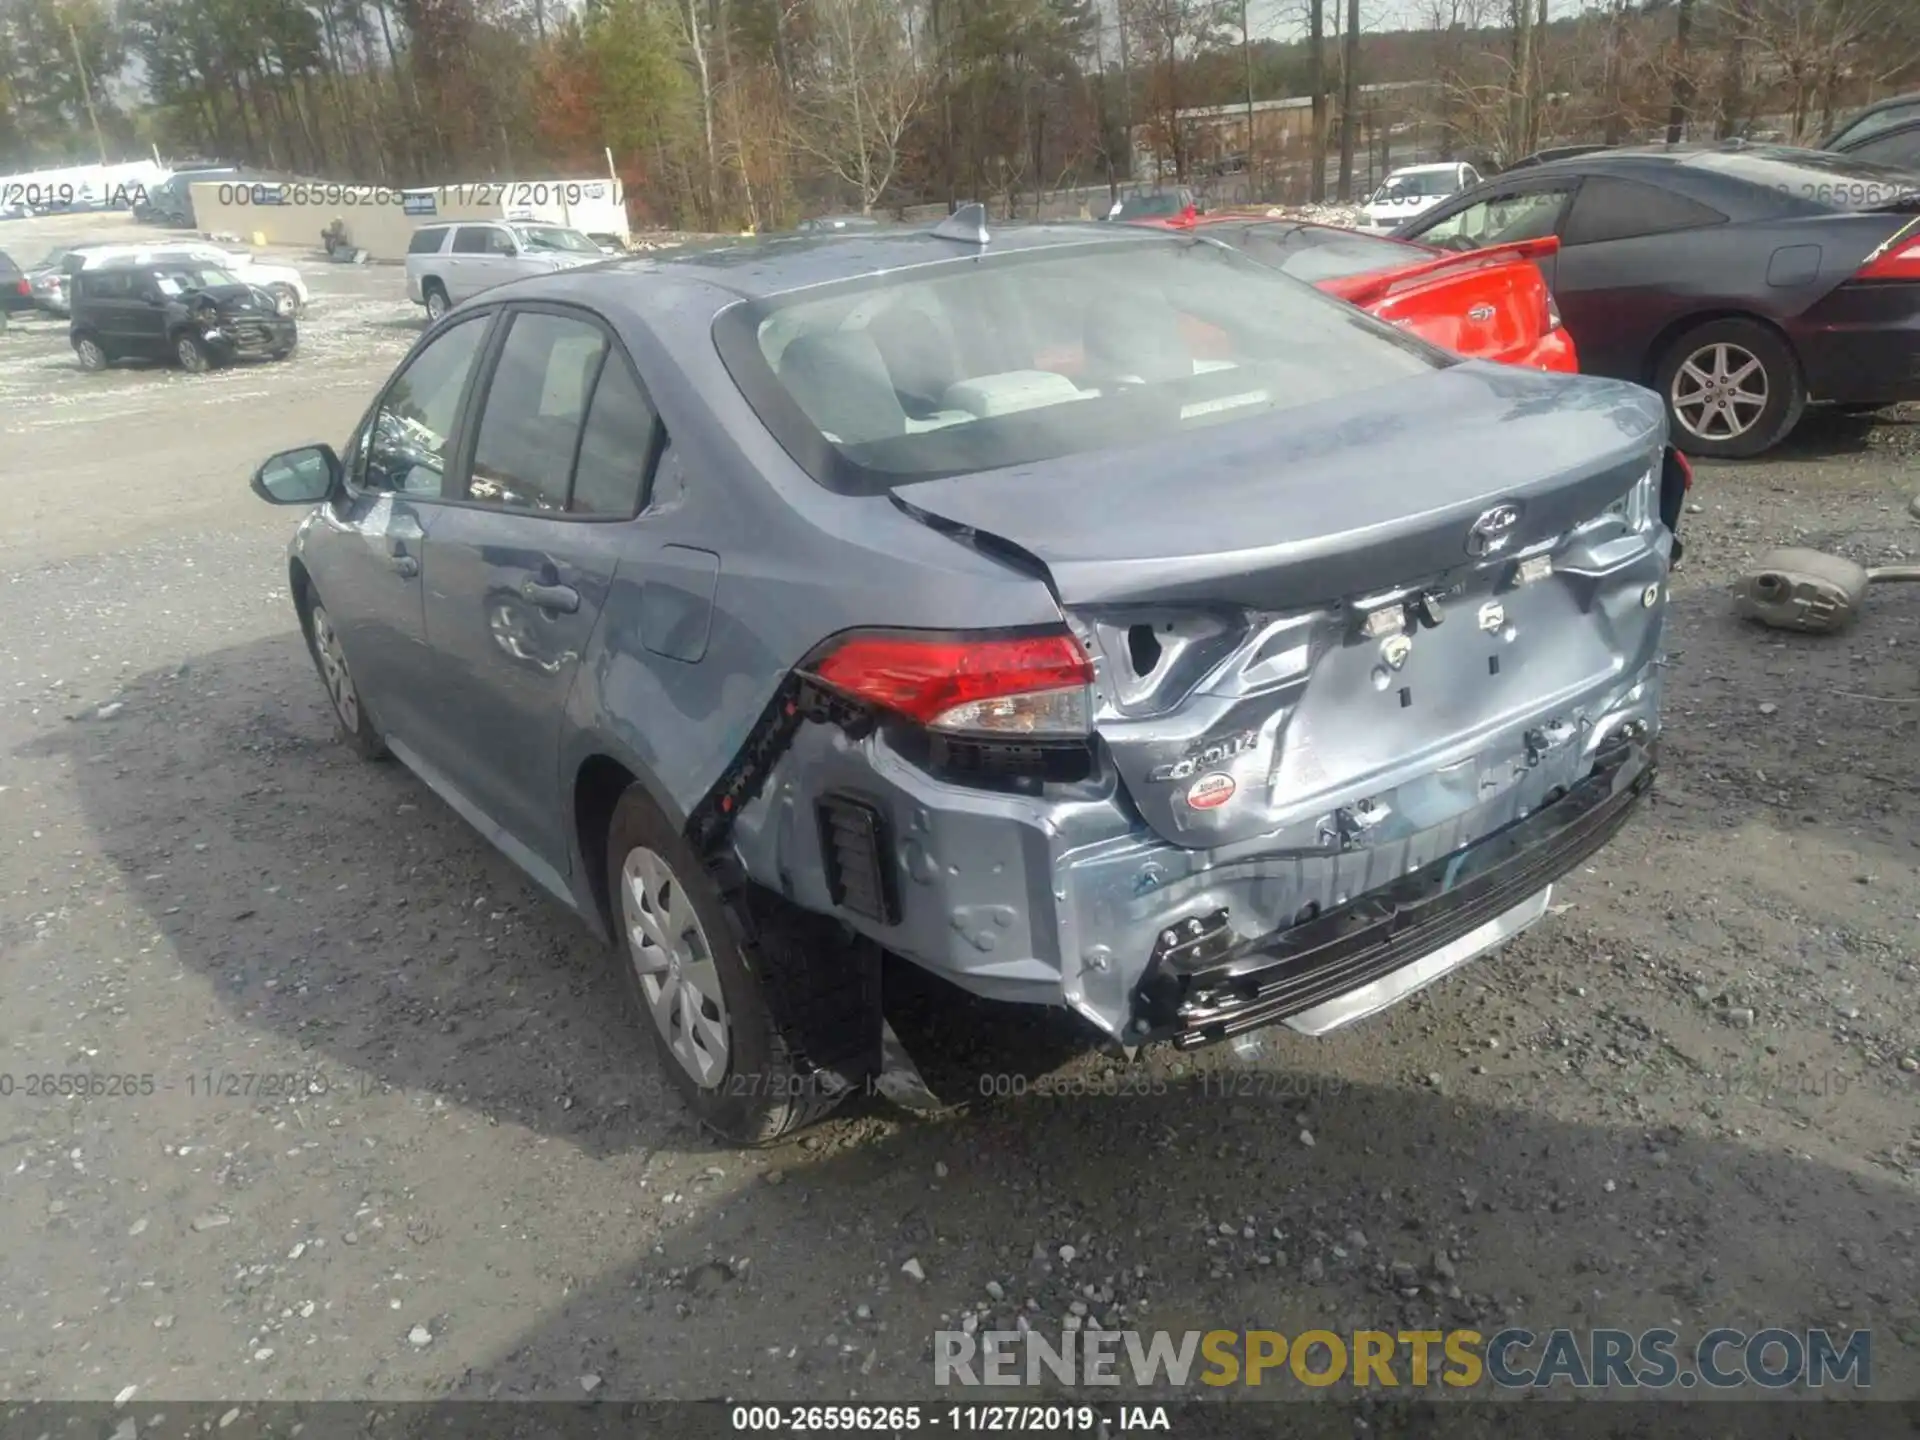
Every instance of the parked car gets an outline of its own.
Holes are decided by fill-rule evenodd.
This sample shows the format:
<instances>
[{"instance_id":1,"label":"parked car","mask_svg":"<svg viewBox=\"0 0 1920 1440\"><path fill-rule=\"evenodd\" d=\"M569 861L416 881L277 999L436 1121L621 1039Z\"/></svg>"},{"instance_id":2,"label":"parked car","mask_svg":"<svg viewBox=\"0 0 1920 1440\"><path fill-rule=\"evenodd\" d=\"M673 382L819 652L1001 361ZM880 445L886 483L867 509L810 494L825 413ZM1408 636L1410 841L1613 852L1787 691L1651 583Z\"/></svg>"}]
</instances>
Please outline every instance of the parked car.
<instances>
[{"instance_id":1,"label":"parked car","mask_svg":"<svg viewBox=\"0 0 1920 1440\"><path fill-rule=\"evenodd\" d=\"M1854 159L1905 171L1920 178L1920 117L1876 127L1856 127L1855 132L1826 148Z\"/></svg>"},{"instance_id":2,"label":"parked car","mask_svg":"<svg viewBox=\"0 0 1920 1440\"><path fill-rule=\"evenodd\" d=\"M26 275L8 254L0 251L0 325L8 316L33 310L34 304L31 287Z\"/></svg>"},{"instance_id":3,"label":"parked car","mask_svg":"<svg viewBox=\"0 0 1920 1440\"><path fill-rule=\"evenodd\" d=\"M1178 186L1164 189L1136 190L1114 201L1104 220L1120 222L1148 219L1166 219L1205 213L1191 188Z\"/></svg>"},{"instance_id":4,"label":"parked car","mask_svg":"<svg viewBox=\"0 0 1920 1440\"><path fill-rule=\"evenodd\" d=\"M1885 98L1868 106L1847 119L1821 142L1820 149L1842 151L1848 148L1850 143L1860 141L1877 132L1898 124L1920 119L1920 93L1910 93Z\"/></svg>"},{"instance_id":5,"label":"parked car","mask_svg":"<svg viewBox=\"0 0 1920 1440\"><path fill-rule=\"evenodd\" d=\"M623 255L630 252L630 246L624 237L611 232L584 232L589 240L605 255Z\"/></svg>"},{"instance_id":6,"label":"parked car","mask_svg":"<svg viewBox=\"0 0 1920 1440\"><path fill-rule=\"evenodd\" d=\"M63 318L69 314L68 278L70 265L77 270L80 257L103 247L98 243L90 245L56 247L48 252L27 271L30 292L36 308Z\"/></svg>"},{"instance_id":7,"label":"parked car","mask_svg":"<svg viewBox=\"0 0 1920 1440\"><path fill-rule=\"evenodd\" d=\"M1473 166L1464 162L1446 162L1411 166L1394 170L1361 207L1360 229L1386 233L1429 210L1448 197L1480 182L1480 176Z\"/></svg>"},{"instance_id":8,"label":"parked car","mask_svg":"<svg viewBox=\"0 0 1920 1440\"><path fill-rule=\"evenodd\" d=\"M455 304L498 284L603 260L605 256L589 237L568 227L529 222L472 221L421 226L413 235L405 262L407 294L412 301L425 307L429 320L436 320Z\"/></svg>"},{"instance_id":9,"label":"parked car","mask_svg":"<svg viewBox=\"0 0 1920 1440\"><path fill-rule=\"evenodd\" d=\"M182 262L215 266L230 273L239 281L268 292L282 313L298 316L309 302L309 289L297 267L260 260L246 250L234 250L208 243L175 242L158 245L96 245L74 249L63 263L69 271L106 264L129 262L137 264Z\"/></svg>"},{"instance_id":10,"label":"parked car","mask_svg":"<svg viewBox=\"0 0 1920 1440\"><path fill-rule=\"evenodd\" d=\"M592 929L615 942L639 1022L699 1120L735 1141L766 1141L821 1113L880 1066L882 948L983 996L1066 1008L1124 1044L1201 1045L1278 1022L1319 1035L1386 1007L1538 920L1554 881L1601 846L1638 805L1653 777L1671 536L1656 514L1666 426L1657 397L1632 384L1463 361L1222 246L1136 226L987 226L976 205L929 229L885 230L827 247L768 241L551 274L489 290L425 332L339 453L321 443L274 455L252 480L261 497L306 509L288 554L293 605L343 736L362 757L397 756Z\"/></svg>"},{"instance_id":11,"label":"parked car","mask_svg":"<svg viewBox=\"0 0 1920 1440\"><path fill-rule=\"evenodd\" d=\"M1395 233L1398 238L1462 251L1554 234L1560 250L1540 263L1588 372L1650 384L1665 397L1678 443L1691 454L1726 457L1756 456L1787 438L1810 403L1829 403L1870 409L1920 396L1920 196L1911 175L1828 153L1783 147L1729 145L1626 148L1545 164L1458 195Z\"/></svg>"},{"instance_id":12,"label":"parked car","mask_svg":"<svg viewBox=\"0 0 1920 1440\"><path fill-rule=\"evenodd\" d=\"M126 359L171 360L187 371L198 373L240 359L286 359L297 347L297 322L279 308L274 297L217 266L190 260L142 263L123 262L82 269L70 277L71 305L70 340L82 369L97 371Z\"/></svg>"},{"instance_id":13,"label":"parked car","mask_svg":"<svg viewBox=\"0 0 1920 1440\"><path fill-rule=\"evenodd\" d=\"M1469 357L1569 373L1578 372L1578 355L1536 261L1558 249L1553 237L1461 255L1334 226L1274 217L1223 214L1203 218L1135 223L1196 230L1443 347Z\"/></svg>"}]
</instances>

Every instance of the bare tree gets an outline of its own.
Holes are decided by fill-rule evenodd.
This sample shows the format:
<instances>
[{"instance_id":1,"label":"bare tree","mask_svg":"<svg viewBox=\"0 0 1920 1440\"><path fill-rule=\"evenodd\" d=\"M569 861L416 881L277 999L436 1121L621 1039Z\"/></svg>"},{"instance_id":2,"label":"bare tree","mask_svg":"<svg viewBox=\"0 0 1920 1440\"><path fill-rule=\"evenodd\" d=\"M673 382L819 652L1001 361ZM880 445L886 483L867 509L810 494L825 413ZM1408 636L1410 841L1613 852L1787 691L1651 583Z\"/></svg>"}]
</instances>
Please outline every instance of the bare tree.
<instances>
[{"instance_id":1,"label":"bare tree","mask_svg":"<svg viewBox=\"0 0 1920 1440\"><path fill-rule=\"evenodd\" d=\"M1325 0L1309 0L1309 18L1308 83L1311 96L1311 115L1312 133L1310 149L1311 177L1309 194L1312 201L1318 203L1325 200L1325 183L1327 135L1325 61Z\"/></svg>"},{"instance_id":2,"label":"bare tree","mask_svg":"<svg viewBox=\"0 0 1920 1440\"><path fill-rule=\"evenodd\" d=\"M1358 62L1359 0L1347 0L1347 12L1343 48L1343 85L1341 119L1339 188L1340 199L1344 202L1352 199L1355 132L1358 121Z\"/></svg>"},{"instance_id":3,"label":"bare tree","mask_svg":"<svg viewBox=\"0 0 1920 1440\"><path fill-rule=\"evenodd\" d=\"M931 72L919 65L903 23L901 7L892 0L815 0L812 9L817 43L813 67L796 94L796 143L860 196L861 213L871 213L899 171L908 130L930 94Z\"/></svg>"}]
</instances>

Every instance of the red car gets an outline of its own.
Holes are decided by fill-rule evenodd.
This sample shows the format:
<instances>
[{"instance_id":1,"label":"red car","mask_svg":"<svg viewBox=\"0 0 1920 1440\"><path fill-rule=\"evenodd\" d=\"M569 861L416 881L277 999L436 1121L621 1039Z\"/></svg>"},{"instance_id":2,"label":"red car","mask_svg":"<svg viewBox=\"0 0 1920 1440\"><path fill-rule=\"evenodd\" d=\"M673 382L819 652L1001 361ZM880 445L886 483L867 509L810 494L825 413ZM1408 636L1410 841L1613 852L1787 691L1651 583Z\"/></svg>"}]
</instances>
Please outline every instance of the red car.
<instances>
[{"instance_id":1,"label":"red car","mask_svg":"<svg viewBox=\"0 0 1920 1440\"><path fill-rule=\"evenodd\" d=\"M1562 372L1578 371L1577 353L1535 259L1556 252L1559 241L1552 236L1458 253L1309 222L1239 212L1200 216L1189 214L1130 222L1162 228L1197 230L1442 347L1468 357Z\"/></svg>"}]
</instances>

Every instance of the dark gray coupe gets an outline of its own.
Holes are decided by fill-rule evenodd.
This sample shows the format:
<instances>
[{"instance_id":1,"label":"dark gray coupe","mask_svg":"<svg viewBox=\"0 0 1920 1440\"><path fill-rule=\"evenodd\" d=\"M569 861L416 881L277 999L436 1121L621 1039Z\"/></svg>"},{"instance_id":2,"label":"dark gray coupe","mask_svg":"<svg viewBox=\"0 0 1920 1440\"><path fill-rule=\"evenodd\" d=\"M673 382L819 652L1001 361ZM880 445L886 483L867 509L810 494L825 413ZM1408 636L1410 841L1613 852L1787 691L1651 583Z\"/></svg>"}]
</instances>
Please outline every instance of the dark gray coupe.
<instances>
[{"instance_id":1,"label":"dark gray coupe","mask_svg":"<svg viewBox=\"0 0 1920 1440\"><path fill-rule=\"evenodd\" d=\"M307 507L288 561L295 608L347 740L369 759L391 752L619 951L640 1018L700 1120L742 1143L781 1135L882 1074L881 954L889 951L985 997L1067 1007L1120 1043L1204 1044L1278 1022L1317 1035L1386 1007L1540 919L1553 882L1607 840L1651 784L1671 536L1657 509L1666 434L1659 398L1635 385L1457 360L1203 237L1092 223L989 232L976 206L930 229L780 239L670 256L616 260L490 289L431 327L339 454L319 445L275 455L253 479L265 499Z\"/></svg>"}]
</instances>

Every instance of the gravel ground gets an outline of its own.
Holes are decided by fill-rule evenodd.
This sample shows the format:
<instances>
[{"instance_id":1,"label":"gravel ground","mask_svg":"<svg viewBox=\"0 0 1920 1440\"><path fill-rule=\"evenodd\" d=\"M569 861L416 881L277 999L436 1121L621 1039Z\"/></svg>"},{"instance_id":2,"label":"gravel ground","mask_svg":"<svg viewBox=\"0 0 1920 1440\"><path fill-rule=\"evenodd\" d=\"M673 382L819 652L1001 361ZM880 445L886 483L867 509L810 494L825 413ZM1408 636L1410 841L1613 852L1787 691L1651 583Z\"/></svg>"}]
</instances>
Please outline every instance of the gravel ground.
<instances>
[{"instance_id":1,"label":"gravel ground","mask_svg":"<svg viewBox=\"0 0 1920 1440\"><path fill-rule=\"evenodd\" d=\"M194 378L163 371L81 374L57 324L25 322L0 338L7 523L0 537L0 1039L10 1092L0 1097L0 1395L41 1398L558 1397L925 1396L933 1329L1062 1321L1156 1328L1646 1325L1873 1328L1876 1395L1920 1397L1919 812L1912 765L1920 723L1920 588L1877 591L1857 632L1827 639L1773 637L1730 619L1725 582L1764 547L1807 542L1875 562L1920 552L1904 502L1920 481L1920 414L1819 421L1765 462L1701 468L1677 590L1662 801L1556 892L1555 914L1510 947L1388 1015L1319 1043L1276 1032L1253 1054L1088 1054L1062 1026L973 1003L948 1006L926 1041L944 1075L1009 1075L1028 1091L933 1121L863 1110L769 1153L729 1154L694 1133L621 1011L608 958L403 769L359 764L336 742L283 590L288 517L246 494L250 465L280 446L342 437L419 327L395 269L310 265L315 297L293 362ZM28 1095L29 1075L134 1077L87 1099ZM5 239L29 260L37 248L23 221ZM1036 1077L1097 1094L1034 1094Z\"/></svg>"}]
</instances>

